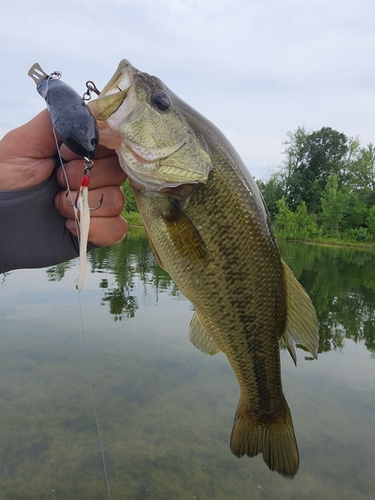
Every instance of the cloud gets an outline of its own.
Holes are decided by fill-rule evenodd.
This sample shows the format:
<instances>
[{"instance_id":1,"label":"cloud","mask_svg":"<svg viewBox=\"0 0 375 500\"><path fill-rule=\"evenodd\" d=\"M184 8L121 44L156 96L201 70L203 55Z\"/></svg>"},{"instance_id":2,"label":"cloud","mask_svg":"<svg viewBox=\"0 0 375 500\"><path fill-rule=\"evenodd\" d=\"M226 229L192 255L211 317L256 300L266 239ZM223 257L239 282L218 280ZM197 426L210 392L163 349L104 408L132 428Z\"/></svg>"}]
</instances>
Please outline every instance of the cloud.
<instances>
[{"instance_id":1,"label":"cloud","mask_svg":"<svg viewBox=\"0 0 375 500\"><path fill-rule=\"evenodd\" d=\"M93 79L99 88L104 86L121 58L127 58L139 69L158 76L175 92L215 123L230 139L256 177L267 175L268 166L280 164L282 160L282 143L288 131L303 125L310 130L330 126L350 136L359 135L360 143L374 142L375 69L372 63L375 32L373 25L375 6L371 0L304 0L217 0L210 2L199 0L109 0L105 3L94 0L38 1L14 0L3 5L0 23L0 56L2 67L0 86L2 118L0 133L29 119L45 105L35 91L35 85L26 75L33 62L39 62L45 71L62 70L64 81L83 93L86 80Z\"/></svg>"}]
</instances>

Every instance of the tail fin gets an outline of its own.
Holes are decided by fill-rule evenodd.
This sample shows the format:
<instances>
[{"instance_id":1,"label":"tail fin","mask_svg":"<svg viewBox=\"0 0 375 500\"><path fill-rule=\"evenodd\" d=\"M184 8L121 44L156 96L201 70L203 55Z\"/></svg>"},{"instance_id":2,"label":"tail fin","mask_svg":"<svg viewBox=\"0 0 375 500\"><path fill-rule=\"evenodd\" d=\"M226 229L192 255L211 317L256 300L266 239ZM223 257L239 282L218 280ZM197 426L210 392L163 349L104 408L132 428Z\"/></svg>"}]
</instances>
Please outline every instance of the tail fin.
<instances>
[{"instance_id":1,"label":"tail fin","mask_svg":"<svg viewBox=\"0 0 375 500\"><path fill-rule=\"evenodd\" d=\"M293 426L292 418L288 405L285 400L285 409L284 416L275 420L275 422L266 423L254 420L249 413L241 410L242 405L240 400L236 413L231 436L230 447L233 454L240 458L245 454L252 458L261 452L265 462L271 471L276 471L283 476L292 479L297 473L299 466L299 454Z\"/></svg>"}]
</instances>

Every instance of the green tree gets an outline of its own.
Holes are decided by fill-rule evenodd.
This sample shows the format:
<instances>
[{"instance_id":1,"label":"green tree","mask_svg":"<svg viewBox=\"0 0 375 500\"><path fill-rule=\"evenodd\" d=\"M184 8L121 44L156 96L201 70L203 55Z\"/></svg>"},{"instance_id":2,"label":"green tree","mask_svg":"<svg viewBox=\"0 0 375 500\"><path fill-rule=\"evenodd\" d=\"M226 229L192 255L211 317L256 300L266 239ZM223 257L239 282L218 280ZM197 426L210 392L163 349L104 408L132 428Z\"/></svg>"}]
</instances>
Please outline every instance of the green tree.
<instances>
[{"instance_id":1,"label":"green tree","mask_svg":"<svg viewBox=\"0 0 375 500\"><path fill-rule=\"evenodd\" d=\"M285 159L279 171L271 176L266 182L258 181L260 187L272 218L276 223L276 230L279 236L296 239L301 238L315 238L323 233L327 237L343 238L348 241L369 241L375 238L373 223L374 213L369 211L375 204L375 146L370 143L362 148L358 137L351 138L329 127L325 127L315 132L308 133L304 127L299 127L293 132L288 132L284 151Z\"/></svg>"},{"instance_id":2,"label":"green tree","mask_svg":"<svg viewBox=\"0 0 375 500\"><path fill-rule=\"evenodd\" d=\"M322 211L320 217L322 224L322 229L325 234L333 235L337 235L340 224L344 217L347 201L347 197L338 189L338 179L337 175L333 175L328 178L321 200Z\"/></svg>"},{"instance_id":3,"label":"green tree","mask_svg":"<svg viewBox=\"0 0 375 500\"><path fill-rule=\"evenodd\" d=\"M365 148L361 148L358 140L358 146L351 157L348 163L347 178L347 182L350 187L350 190L357 194L361 202L367 206L368 208L375 204L375 147L370 143Z\"/></svg>"},{"instance_id":4,"label":"green tree","mask_svg":"<svg viewBox=\"0 0 375 500\"><path fill-rule=\"evenodd\" d=\"M262 193L264 200L269 212L272 219L274 219L278 211L277 202L284 196L285 192L285 181L283 175L280 173L275 173L265 182L261 180L256 181L260 190Z\"/></svg>"},{"instance_id":5,"label":"green tree","mask_svg":"<svg viewBox=\"0 0 375 500\"><path fill-rule=\"evenodd\" d=\"M319 213L321 209L320 202L321 194L326 184L327 178L335 173L339 178L345 163L345 159L348 152L348 138L342 133L336 131L329 127L324 127L318 131L308 134L300 126L293 134L289 133L289 139L285 153L287 157L285 164L287 179L287 202L293 211L302 201L306 203L309 213Z\"/></svg>"},{"instance_id":6,"label":"green tree","mask_svg":"<svg viewBox=\"0 0 375 500\"><path fill-rule=\"evenodd\" d=\"M275 217L276 231L278 236L293 239L314 239L320 235L319 229L315 221L313 221L307 210L306 204L303 202L298 206L296 211L292 212L288 207L286 203L285 196L277 202L278 212Z\"/></svg>"},{"instance_id":7,"label":"green tree","mask_svg":"<svg viewBox=\"0 0 375 500\"><path fill-rule=\"evenodd\" d=\"M359 191L354 192L349 190L349 186L345 186L347 194L347 202L345 210L345 216L340 227L341 230L343 231L349 228L357 229L366 226L366 219L369 209L366 204L361 201L362 197Z\"/></svg>"},{"instance_id":8,"label":"green tree","mask_svg":"<svg viewBox=\"0 0 375 500\"><path fill-rule=\"evenodd\" d=\"M308 133L304 127L299 126L294 132L288 131L287 134L287 140L282 143L286 148L283 153L285 154L286 158L283 165L285 174L285 195L290 206L295 209L303 200L298 186L299 182L299 178L297 170L298 166L302 161L306 142L308 135Z\"/></svg>"},{"instance_id":9,"label":"green tree","mask_svg":"<svg viewBox=\"0 0 375 500\"><path fill-rule=\"evenodd\" d=\"M297 209L295 213L296 229L296 239L313 239L319 236L320 232L318 227L316 223L309 214L305 202L301 202Z\"/></svg>"},{"instance_id":10,"label":"green tree","mask_svg":"<svg viewBox=\"0 0 375 500\"><path fill-rule=\"evenodd\" d=\"M277 213L275 218L276 232L282 237L287 237L291 235L295 234L296 230L295 223L295 217L293 213L287 205L285 197L282 197L277 203Z\"/></svg>"},{"instance_id":11,"label":"green tree","mask_svg":"<svg viewBox=\"0 0 375 500\"><path fill-rule=\"evenodd\" d=\"M372 239L375 240L375 205L373 205L368 211L368 213L366 219L367 227Z\"/></svg>"}]
</instances>

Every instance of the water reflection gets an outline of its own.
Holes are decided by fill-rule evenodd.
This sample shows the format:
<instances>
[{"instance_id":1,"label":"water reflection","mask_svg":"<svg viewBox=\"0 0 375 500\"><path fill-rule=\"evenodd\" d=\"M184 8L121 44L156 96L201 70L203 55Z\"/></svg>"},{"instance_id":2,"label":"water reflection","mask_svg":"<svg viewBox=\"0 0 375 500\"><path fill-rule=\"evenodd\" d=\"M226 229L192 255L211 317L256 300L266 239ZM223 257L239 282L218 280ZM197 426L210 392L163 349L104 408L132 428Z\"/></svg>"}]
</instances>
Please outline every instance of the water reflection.
<instances>
[{"instance_id":1,"label":"water reflection","mask_svg":"<svg viewBox=\"0 0 375 500\"><path fill-rule=\"evenodd\" d=\"M325 352L343 347L345 338L354 340L356 342L363 341L368 350L375 355L375 253L351 248L331 247L293 243L279 242L280 249L285 260L295 273L297 277L309 293L316 307L320 326L320 345L319 352Z\"/></svg>"},{"instance_id":2,"label":"water reflection","mask_svg":"<svg viewBox=\"0 0 375 500\"><path fill-rule=\"evenodd\" d=\"M311 296L316 308L320 325L320 353L343 347L345 338L358 342L363 341L368 350L375 356L375 254L357 249L300 244L280 241L279 245L283 257ZM167 273L159 266L142 229L133 228L122 242L114 247L98 249L88 255L92 273L111 273L115 279L112 283L104 276L99 285L103 292L102 305L108 305L110 313L115 321L134 317L139 306L136 292L136 282L140 279L145 296L152 290L157 300L158 292L169 290L169 294L183 298L178 289ZM73 263L69 262L47 269L48 280L54 281L62 279Z\"/></svg>"},{"instance_id":3,"label":"water reflection","mask_svg":"<svg viewBox=\"0 0 375 500\"><path fill-rule=\"evenodd\" d=\"M282 353L282 375L285 394L291 408L301 457L300 471L292 482L267 469L261 457L237 459L229 450L229 438L238 396L238 384L224 355L209 357L196 350L186 338L192 313L190 303L182 297L169 277L157 264L143 232L131 232L125 241L113 248L97 250L89 256L90 265L82 294L75 293L76 261L45 270L17 271L10 273L0 287L0 499L25 500L101 500L107 498L97 434L88 391L81 337L78 296L81 302L93 390L102 431L113 500L261 500L265 499L316 500L322 499L365 500L372 498L375 490L374 462L375 362L369 354L373 329L373 290L375 262L372 253L281 243L283 255L315 300L324 334L321 349L328 351L315 362L304 362L300 355L296 369L288 353Z\"/></svg>"},{"instance_id":4,"label":"water reflection","mask_svg":"<svg viewBox=\"0 0 375 500\"><path fill-rule=\"evenodd\" d=\"M142 228L131 228L123 241L116 246L97 249L88 255L88 261L91 273L106 274L101 280L99 286L103 291L102 305L108 305L110 313L115 321L119 321L125 318L133 318L139 306L136 291L136 284L139 280L143 286L144 297L151 291L155 293L156 299L159 292L169 290L170 295L177 296L181 295L177 287L166 272L160 268L150 247L145 232ZM49 281L59 281L65 276L65 272L73 266L72 261L46 269ZM107 272L114 277L113 283L108 279Z\"/></svg>"}]
</instances>

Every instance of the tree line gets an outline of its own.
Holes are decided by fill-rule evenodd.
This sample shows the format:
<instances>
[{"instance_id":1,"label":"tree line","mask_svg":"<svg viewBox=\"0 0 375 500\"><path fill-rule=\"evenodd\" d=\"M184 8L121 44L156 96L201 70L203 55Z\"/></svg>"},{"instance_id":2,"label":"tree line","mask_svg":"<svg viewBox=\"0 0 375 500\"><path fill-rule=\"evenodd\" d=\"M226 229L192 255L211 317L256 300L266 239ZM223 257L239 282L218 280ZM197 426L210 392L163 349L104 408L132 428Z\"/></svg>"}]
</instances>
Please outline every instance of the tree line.
<instances>
[{"instance_id":1,"label":"tree line","mask_svg":"<svg viewBox=\"0 0 375 500\"><path fill-rule=\"evenodd\" d=\"M275 227L276 234L280 237L307 240L340 240L346 242L375 242L375 147L371 143L363 148L358 138L351 138L329 127L324 127L317 131L309 132L303 127L298 127L295 131L287 133L284 152L285 158L281 166L266 181L258 180L257 183L261 190Z\"/></svg>"},{"instance_id":2,"label":"tree line","mask_svg":"<svg viewBox=\"0 0 375 500\"><path fill-rule=\"evenodd\" d=\"M267 181L257 180L274 224L276 235L283 238L305 240L333 240L347 242L375 243L375 146L371 143L363 148L358 138L351 138L329 127L324 127L317 131L309 132L303 127L298 127L295 131L287 133L287 139L283 142L285 159ZM123 187L126 200L124 215L130 224L143 225L129 184L126 182Z\"/></svg>"}]
</instances>

